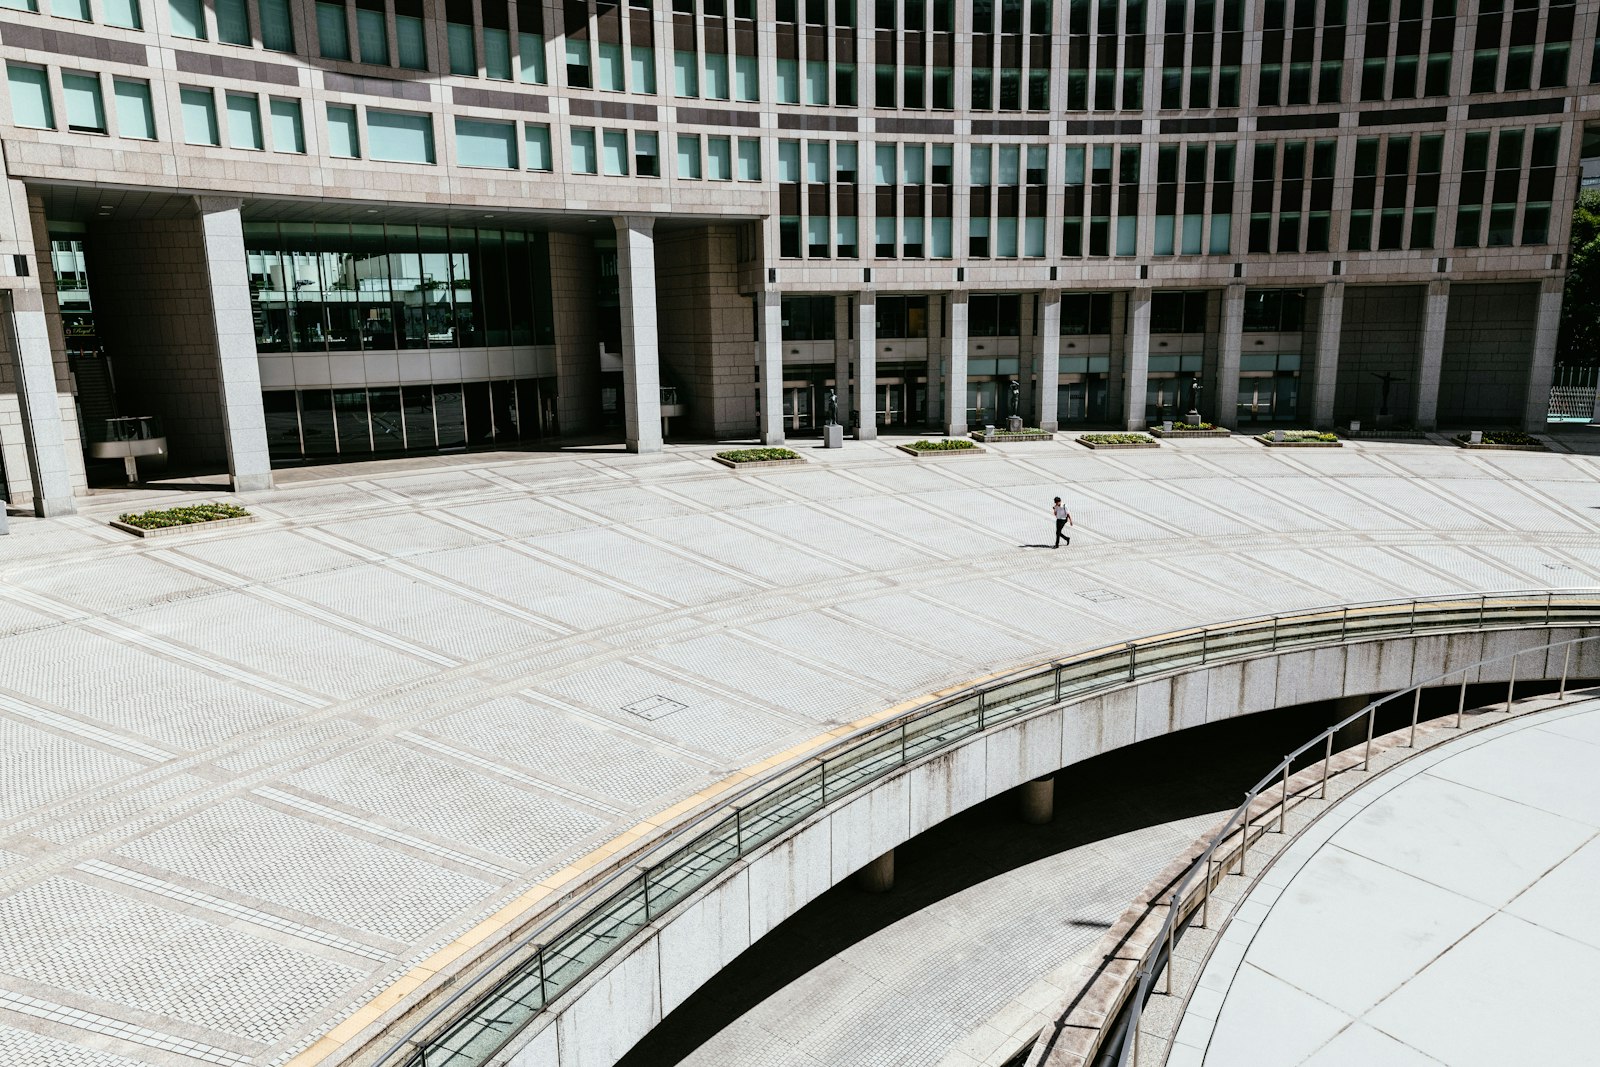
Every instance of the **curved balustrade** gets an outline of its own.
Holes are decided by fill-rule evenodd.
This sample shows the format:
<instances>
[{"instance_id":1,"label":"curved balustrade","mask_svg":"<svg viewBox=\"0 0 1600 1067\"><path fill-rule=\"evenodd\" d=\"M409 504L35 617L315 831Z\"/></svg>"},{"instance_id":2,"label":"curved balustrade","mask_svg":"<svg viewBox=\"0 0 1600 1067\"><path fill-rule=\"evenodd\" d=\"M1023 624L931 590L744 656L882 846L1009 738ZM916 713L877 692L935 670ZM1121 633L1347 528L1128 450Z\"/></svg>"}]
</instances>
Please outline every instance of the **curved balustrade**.
<instances>
[{"instance_id":1,"label":"curved balustrade","mask_svg":"<svg viewBox=\"0 0 1600 1067\"><path fill-rule=\"evenodd\" d=\"M1023 716L1172 671L1293 649L1389 636L1496 628L1600 625L1600 591L1517 591L1380 602L1247 619L1178 631L1106 647L994 677L838 740L815 754L726 794L714 807L690 819L569 902L464 982L376 1062L404 1067L471 1067L488 1062L516 1033L651 922L744 857L836 801L952 744ZM429 1038L421 1037L450 1015L460 1016Z\"/></svg>"}]
</instances>

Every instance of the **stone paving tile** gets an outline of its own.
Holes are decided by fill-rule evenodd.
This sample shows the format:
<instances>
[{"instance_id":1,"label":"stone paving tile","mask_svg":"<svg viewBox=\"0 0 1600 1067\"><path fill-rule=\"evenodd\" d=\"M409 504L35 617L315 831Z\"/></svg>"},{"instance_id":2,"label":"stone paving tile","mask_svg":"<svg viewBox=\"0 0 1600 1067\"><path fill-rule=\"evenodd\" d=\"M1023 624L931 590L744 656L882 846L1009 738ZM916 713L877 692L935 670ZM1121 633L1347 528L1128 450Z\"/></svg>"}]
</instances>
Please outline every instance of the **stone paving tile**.
<instances>
[{"instance_id":1,"label":"stone paving tile","mask_svg":"<svg viewBox=\"0 0 1600 1067\"><path fill-rule=\"evenodd\" d=\"M100 786L144 767L143 763L0 717L0 779L6 784L0 791L0 820L7 820L38 808L49 807L76 793Z\"/></svg>"},{"instance_id":2,"label":"stone paving tile","mask_svg":"<svg viewBox=\"0 0 1600 1067\"><path fill-rule=\"evenodd\" d=\"M136 1060L0 1023L0 1061L11 1067L148 1067L149 1060Z\"/></svg>"}]
</instances>

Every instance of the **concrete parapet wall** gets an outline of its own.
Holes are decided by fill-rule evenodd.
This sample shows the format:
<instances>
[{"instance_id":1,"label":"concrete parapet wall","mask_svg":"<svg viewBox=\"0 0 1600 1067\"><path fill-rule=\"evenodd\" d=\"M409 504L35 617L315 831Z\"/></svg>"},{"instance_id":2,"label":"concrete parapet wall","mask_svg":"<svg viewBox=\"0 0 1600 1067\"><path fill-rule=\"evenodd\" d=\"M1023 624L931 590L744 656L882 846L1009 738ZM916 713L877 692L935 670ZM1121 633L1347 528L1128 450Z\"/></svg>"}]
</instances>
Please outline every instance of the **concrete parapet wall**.
<instances>
[{"instance_id":1,"label":"concrete parapet wall","mask_svg":"<svg viewBox=\"0 0 1600 1067\"><path fill-rule=\"evenodd\" d=\"M1600 634L1600 629L1551 628L1408 636L1274 653L1247 660L1199 666L1046 710L962 741L826 810L742 862L636 937L628 951L588 979L516 1039L499 1061L514 1067L609 1067L700 985L779 923L880 855L965 809L1033 779L1127 745L1209 722L1306 703L1400 690L1464 668L1469 683L1507 681L1512 661L1473 666L1486 659L1539 649L1518 659L1515 675L1521 680L1556 679L1566 667L1571 677L1600 677L1600 641L1574 647L1570 663L1550 643ZM1306 723L1308 739L1326 723ZM1457 685L1460 676L1438 684Z\"/></svg>"}]
</instances>

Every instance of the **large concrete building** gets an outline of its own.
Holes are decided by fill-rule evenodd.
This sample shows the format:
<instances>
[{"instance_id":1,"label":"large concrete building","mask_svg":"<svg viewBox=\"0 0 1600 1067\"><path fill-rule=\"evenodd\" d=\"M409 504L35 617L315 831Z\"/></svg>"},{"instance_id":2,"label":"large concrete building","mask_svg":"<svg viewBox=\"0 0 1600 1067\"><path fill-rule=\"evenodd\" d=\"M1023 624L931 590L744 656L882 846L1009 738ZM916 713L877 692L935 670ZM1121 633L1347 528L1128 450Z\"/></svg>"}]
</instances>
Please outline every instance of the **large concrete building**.
<instances>
[{"instance_id":1,"label":"large concrete building","mask_svg":"<svg viewBox=\"0 0 1600 1067\"><path fill-rule=\"evenodd\" d=\"M236 488L267 486L273 467L315 458L612 435L645 452L670 434L777 441L820 425L829 388L857 436L904 424L957 433L1019 411L1030 425L1143 425L1191 408L1221 423L1327 424L1357 417L1414 425L1542 425L1559 312L1568 220L1600 102L1599 3L1568 0L1066 0L875 0L564 0L2 0L0 34L8 90L0 130L10 222L0 234L0 496L44 514L69 510L104 460L84 460L114 415L158 417L179 467L227 466Z\"/></svg>"}]
</instances>

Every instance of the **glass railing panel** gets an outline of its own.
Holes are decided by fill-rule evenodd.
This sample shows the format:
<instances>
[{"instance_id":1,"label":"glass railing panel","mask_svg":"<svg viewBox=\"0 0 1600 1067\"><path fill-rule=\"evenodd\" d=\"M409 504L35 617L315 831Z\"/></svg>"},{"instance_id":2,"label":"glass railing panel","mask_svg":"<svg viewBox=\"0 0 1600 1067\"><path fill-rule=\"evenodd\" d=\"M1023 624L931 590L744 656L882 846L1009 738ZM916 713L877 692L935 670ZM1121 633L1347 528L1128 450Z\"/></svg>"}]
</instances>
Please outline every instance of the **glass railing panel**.
<instances>
[{"instance_id":1,"label":"glass railing panel","mask_svg":"<svg viewBox=\"0 0 1600 1067\"><path fill-rule=\"evenodd\" d=\"M1053 669L998 685L984 694L985 725L1002 721L1031 711L1050 706L1056 701L1055 673Z\"/></svg>"},{"instance_id":2,"label":"glass railing panel","mask_svg":"<svg viewBox=\"0 0 1600 1067\"><path fill-rule=\"evenodd\" d=\"M508 1040L529 1019L541 1010L544 1004L537 954L474 1009L468 1018L431 1043L416 1062L417 1067L470 1067L484 1062Z\"/></svg>"},{"instance_id":3,"label":"glass railing panel","mask_svg":"<svg viewBox=\"0 0 1600 1067\"><path fill-rule=\"evenodd\" d=\"M830 801L876 778L883 776L902 764L902 736L898 726L826 760L824 774L827 796Z\"/></svg>"},{"instance_id":4,"label":"glass railing panel","mask_svg":"<svg viewBox=\"0 0 1600 1067\"><path fill-rule=\"evenodd\" d=\"M576 928L563 935L545 949L546 995L554 999L626 938L641 929L647 923L644 879L640 877L632 880L627 886L582 920Z\"/></svg>"},{"instance_id":5,"label":"glass railing panel","mask_svg":"<svg viewBox=\"0 0 1600 1067\"><path fill-rule=\"evenodd\" d=\"M740 815L729 815L683 848L679 849L647 872L649 909L652 917L662 913L734 862L740 854Z\"/></svg>"},{"instance_id":6,"label":"glass railing panel","mask_svg":"<svg viewBox=\"0 0 1600 1067\"><path fill-rule=\"evenodd\" d=\"M743 806L739 814L742 848L747 852L802 821L822 806L824 793L822 767L818 764L808 769L800 776L752 800Z\"/></svg>"},{"instance_id":7,"label":"glass railing panel","mask_svg":"<svg viewBox=\"0 0 1600 1067\"><path fill-rule=\"evenodd\" d=\"M906 752L907 759L915 759L977 732L981 726L977 699L967 699L953 705L935 710L907 725Z\"/></svg>"},{"instance_id":8,"label":"glass railing panel","mask_svg":"<svg viewBox=\"0 0 1600 1067\"><path fill-rule=\"evenodd\" d=\"M1239 623L1232 626L1211 628L1206 635L1207 660L1242 656L1270 650L1274 644L1275 627L1271 620Z\"/></svg>"},{"instance_id":9,"label":"glass railing panel","mask_svg":"<svg viewBox=\"0 0 1600 1067\"><path fill-rule=\"evenodd\" d=\"M1135 658L1138 672L1144 674L1179 669L1203 662L1209 652L1209 639L1202 631L1153 642L1136 644Z\"/></svg>"}]
</instances>

